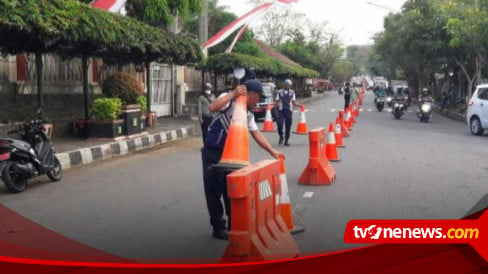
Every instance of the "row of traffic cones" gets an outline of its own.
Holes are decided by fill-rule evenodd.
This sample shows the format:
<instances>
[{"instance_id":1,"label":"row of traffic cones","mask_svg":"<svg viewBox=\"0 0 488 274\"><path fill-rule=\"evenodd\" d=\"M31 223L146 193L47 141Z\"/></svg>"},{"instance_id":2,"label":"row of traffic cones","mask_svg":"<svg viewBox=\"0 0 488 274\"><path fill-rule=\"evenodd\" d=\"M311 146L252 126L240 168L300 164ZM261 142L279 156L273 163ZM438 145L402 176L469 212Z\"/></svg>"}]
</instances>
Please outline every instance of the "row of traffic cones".
<instances>
[{"instance_id":1,"label":"row of traffic cones","mask_svg":"<svg viewBox=\"0 0 488 274\"><path fill-rule=\"evenodd\" d=\"M228 135L220 162L213 167L215 168L230 171L239 169L250 164L249 159L249 138L247 132L246 101L244 96L239 96L236 101L236 105L231 124L229 128ZM357 101L353 102L346 110L345 113L341 110L335 121L335 125L330 122L327 139L326 150L327 159L331 161L340 161L337 149L337 147L345 147L342 137L349 137L352 125L356 122L355 117L359 116L359 106L362 102L362 97L364 92L363 89ZM286 182L286 177L284 164L284 160L281 158L282 166L282 187L281 212L290 230L297 230L293 222L290 202ZM302 105L300 121L295 133L300 134L308 134L308 130L305 115L305 109ZM263 131L274 131L274 126L271 113L271 105L267 105L265 120Z\"/></svg>"},{"instance_id":2,"label":"row of traffic cones","mask_svg":"<svg viewBox=\"0 0 488 274\"><path fill-rule=\"evenodd\" d=\"M265 132L274 132L274 125L272 117L271 110L272 109L271 104L268 104L267 106L264 123L262 131ZM300 120L297 126L297 128L295 132L297 134L308 134L308 129L306 121L305 112L305 107L303 106L302 105L301 110Z\"/></svg>"}]
</instances>

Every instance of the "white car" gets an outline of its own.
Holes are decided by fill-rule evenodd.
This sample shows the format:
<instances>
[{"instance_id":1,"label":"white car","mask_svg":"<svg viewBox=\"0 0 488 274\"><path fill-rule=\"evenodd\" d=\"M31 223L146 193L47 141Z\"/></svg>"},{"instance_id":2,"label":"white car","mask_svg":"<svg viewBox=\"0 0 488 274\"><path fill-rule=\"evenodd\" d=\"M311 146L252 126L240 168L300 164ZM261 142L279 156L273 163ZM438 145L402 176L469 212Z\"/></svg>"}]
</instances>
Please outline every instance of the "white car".
<instances>
[{"instance_id":1,"label":"white car","mask_svg":"<svg viewBox=\"0 0 488 274\"><path fill-rule=\"evenodd\" d=\"M475 91L470 99L468 107L466 116L466 120L472 134L475 135L482 135L485 129L488 129L488 84L482 84L477 86Z\"/></svg>"}]
</instances>

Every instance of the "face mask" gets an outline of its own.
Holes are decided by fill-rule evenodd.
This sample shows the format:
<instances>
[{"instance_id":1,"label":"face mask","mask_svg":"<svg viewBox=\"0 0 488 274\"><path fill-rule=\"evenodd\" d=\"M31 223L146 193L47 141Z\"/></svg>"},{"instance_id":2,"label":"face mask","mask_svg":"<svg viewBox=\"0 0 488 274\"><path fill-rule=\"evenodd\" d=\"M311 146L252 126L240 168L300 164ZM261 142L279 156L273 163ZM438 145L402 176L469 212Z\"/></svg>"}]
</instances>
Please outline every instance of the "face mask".
<instances>
[{"instance_id":1,"label":"face mask","mask_svg":"<svg viewBox=\"0 0 488 274\"><path fill-rule=\"evenodd\" d=\"M211 94L211 90L205 90L205 94L210 95Z\"/></svg>"}]
</instances>

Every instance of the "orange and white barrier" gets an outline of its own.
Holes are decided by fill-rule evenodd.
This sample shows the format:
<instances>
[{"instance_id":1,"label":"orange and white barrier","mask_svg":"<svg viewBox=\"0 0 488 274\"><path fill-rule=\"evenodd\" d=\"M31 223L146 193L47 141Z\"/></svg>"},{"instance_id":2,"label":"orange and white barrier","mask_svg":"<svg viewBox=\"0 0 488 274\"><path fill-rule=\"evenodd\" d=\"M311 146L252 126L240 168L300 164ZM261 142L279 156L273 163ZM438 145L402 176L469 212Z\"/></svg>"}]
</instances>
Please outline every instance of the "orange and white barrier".
<instances>
[{"instance_id":1,"label":"orange and white barrier","mask_svg":"<svg viewBox=\"0 0 488 274\"><path fill-rule=\"evenodd\" d=\"M318 128L313 130L309 134L310 149L309 156L309 162L307 166L299 178L299 184L308 185L331 185L336 177L336 173L330 164L325 154L326 144L326 132L325 128Z\"/></svg>"},{"instance_id":2,"label":"orange and white barrier","mask_svg":"<svg viewBox=\"0 0 488 274\"><path fill-rule=\"evenodd\" d=\"M280 173L281 187L280 206L281 214L288 228L293 234L305 231L303 227L299 227L294 224L293 217L292 205L291 204L288 186L287 180L286 173L285 161L283 157L280 157L279 162L280 160Z\"/></svg>"},{"instance_id":3,"label":"orange and white barrier","mask_svg":"<svg viewBox=\"0 0 488 274\"><path fill-rule=\"evenodd\" d=\"M281 194L280 171L280 164L278 160L266 160L248 166L233 172L227 176L228 195L231 202L231 228L228 245L221 259L221 263L241 263L255 261L280 260L298 257L300 251L281 214L280 198Z\"/></svg>"}]
</instances>

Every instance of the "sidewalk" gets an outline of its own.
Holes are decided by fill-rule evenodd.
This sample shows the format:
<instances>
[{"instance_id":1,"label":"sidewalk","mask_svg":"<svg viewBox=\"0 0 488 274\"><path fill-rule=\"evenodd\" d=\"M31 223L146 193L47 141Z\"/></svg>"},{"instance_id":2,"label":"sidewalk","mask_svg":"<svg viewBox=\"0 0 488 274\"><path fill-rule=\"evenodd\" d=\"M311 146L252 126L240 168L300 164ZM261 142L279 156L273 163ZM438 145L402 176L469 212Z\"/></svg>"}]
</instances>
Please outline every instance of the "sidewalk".
<instances>
[{"instance_id":1,"label":"sidewalk","mask_svg":"<svg viewBox=\"0 0 488 274\"><path fill-rule=\"evenodd\" d=\"M169 142L186 138L190 136L197 136L201 134L200 126L196 118L186 117L164 117L158 119L154 126L146 129L146 133L137 137L120 141L97 139L90 139L86 140L74 137L70 137L54 138L53 140L57 154L56 154L64 170L73 167L98 162L125 155L135 152L159 146ZM300 103L305 104L317 98L324 96L324 94L313 94L313 96L308 98L298 99Z\"/></svg>"},{"instance_id":2,"label":"sidewalk","mask_svg":"<svg viewBox=\"0 0 488 274\"><path fill-rule=\"evenodd\" d=\"M164 117L158 119L156 123L153 127L147 128L145 133L137 137L119 141L100 139L88 139L86 140L74 137L70 137L54 138L53 140L57 154L56 154L64 170L77 166L102 161L134 152L162 145L169 142L200 134L199 122L188 117Z\"/></svg>"},{"instance_id":3,"label":"sidewalk","mask_svg":"<svg viewBox=\"0 0 488 274\"><path fill-rule=\"evenodd\" d=\"M443 116L444 116L453 120L455 120L461 122L466 123L466 118L465 114L462 114L452 109L443 109L445 110L441 111L436 110L436 112Z\"/></svg>"}]
</instances>

